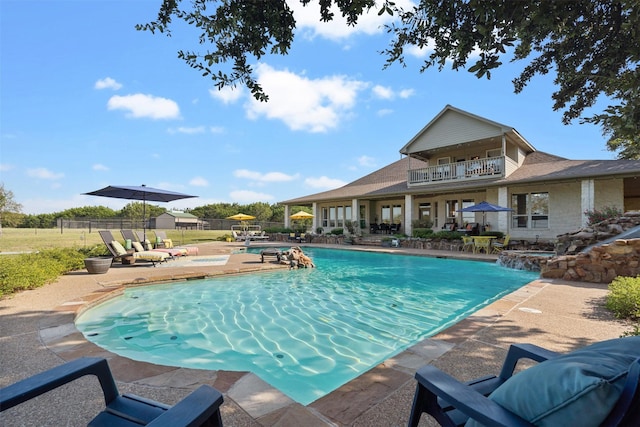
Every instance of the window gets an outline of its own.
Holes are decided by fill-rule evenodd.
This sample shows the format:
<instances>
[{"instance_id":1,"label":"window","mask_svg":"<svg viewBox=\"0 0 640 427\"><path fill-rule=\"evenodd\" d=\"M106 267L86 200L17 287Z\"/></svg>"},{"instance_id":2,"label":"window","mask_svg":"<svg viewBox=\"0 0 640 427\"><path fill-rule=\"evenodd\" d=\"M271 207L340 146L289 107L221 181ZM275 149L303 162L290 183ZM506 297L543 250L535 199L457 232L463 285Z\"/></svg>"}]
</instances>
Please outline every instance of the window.
<instances>
[{"instance_id":1,"label":"window","mask_svg":"<svg viewBox=\"0 0 640 427\"><path fill-rule=\"evenodd\" d=\"M526 228L537 229L549 227L548 219L549 211L549 193L527 193L523 194L512 194L512 208L514 209L512 217L512 228Z\"/></svg>"},{"instance_id":2,"label":"window","mask_svg":"<svg viewBox=\"0 0 640 427\"><path fill-rule=\"evenodd\" d=\"M495 149L491 150L487 150L486 153L486 157L489 158L495 157L499 157L503 154L502 153L501 149Z\"/></svg>"},{"instance_id":3,"label":"window","mask_svg":"<svg viewBox=\"0 0 640 427\"><path fill-rule=\"evenodd\" d=\"M471 223L475 223L476 219L475 212L462 212L462 224ZM475 204L473 199L466 199L462 201L462 207L463 209L471 206Z\"/></svg>"},{"instance_id":4,"label":"window","mask_svg":"<svg viewBox=\"0 0 640 427\"><path fill-rule=\"evenodd\" d=\"M449 223L457 222L457 220L458 200L446 200L446 207L445 205L447 219L446 220L447 223Z\"/></svg>"},{"instance_id":5,"label":"window","mask_svg":"<svg viewBox=\"0 0 640 427\"><path fill-rule=\"evenodd\" d=\"M351 220L352 216L352 206L331 206L327 208L322 208L323 220L323 226L327 226L332 228L337 227L345 227L345 220ZM327 218L327 209L328 211L328 221Z\"/></svg>"},{"instance_id":6,"label":"window","mask_svg":"<svg viewBox=\"0 0 640 427\"><path fill-rule=\"evenodd\" d=\"M366 206L364 205L360 205L359 208L359 216L360 228L364 230L366 227Z\"/></svg>"},{"instance_id":7,"label":"window","mask_svg":"<svg viewBox=\"0 0 640 427\"><path fill-rule=\"evenodd\" d=\"M384 205L381 209L381 223L390 223L391 221L391 207L388 205Z\"/></svg>"},{"instance_id":8,"label":"window","mask_svg":"<svg viewBox=\"0 0 640 427\"><path fill-rule=\"evenodd\" d=\"M397 224L402 222L402 206L400 205L393 205L392 213L392 217L393 223Z\"/></svg>"}]
</instances>

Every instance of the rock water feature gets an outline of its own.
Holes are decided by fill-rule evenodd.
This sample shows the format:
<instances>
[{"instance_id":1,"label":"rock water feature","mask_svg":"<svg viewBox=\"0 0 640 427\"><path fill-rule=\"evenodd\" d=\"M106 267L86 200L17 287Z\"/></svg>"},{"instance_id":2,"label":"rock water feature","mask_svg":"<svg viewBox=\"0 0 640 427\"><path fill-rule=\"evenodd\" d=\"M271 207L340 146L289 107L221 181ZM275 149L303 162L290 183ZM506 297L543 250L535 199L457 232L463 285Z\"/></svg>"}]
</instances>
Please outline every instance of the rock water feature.
<instances>
[{"instance_id":1,"label":"rock water feature","mask_svg":"<svg viewBox=\"0 0 640 427\"><path fill-rule=\"evenodd\" d=\"M502 266L514 269L529 271L541 271L541 265L547 262L552 257L556 255L556 253L552 251L530 251L508 250L500 253L497 263Z\"/></svg>"}]
</instances>

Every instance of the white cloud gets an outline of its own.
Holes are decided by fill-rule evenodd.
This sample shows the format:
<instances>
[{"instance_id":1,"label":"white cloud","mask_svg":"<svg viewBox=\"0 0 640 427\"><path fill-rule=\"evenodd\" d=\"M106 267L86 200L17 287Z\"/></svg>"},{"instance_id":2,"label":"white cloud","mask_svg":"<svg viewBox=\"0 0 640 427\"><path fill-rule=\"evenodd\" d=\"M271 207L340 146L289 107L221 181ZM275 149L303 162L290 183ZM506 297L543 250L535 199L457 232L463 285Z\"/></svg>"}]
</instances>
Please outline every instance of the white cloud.
<instances>
[{"instance_id":1,"label":"white cloud","mask_svg":"<svg viewBox=\"0 0 640 427\"><path fill-rule=\"evenodd\" d=\"M169 133L174 134L178 133L191 135L192 134L200 134L205 132L206 130L204 126L198 126L196 127L187 127L169 128L168 131Z\"/></svg>"},{"instance_id":2,"label":"white cloud","mask_svg":"<svg viewBox=\"0 0 640 427\"><path fill-rule=\"evenodd\" d=\"M404 99L408 98L414 95L415 94L415 90L413 89L404 89L399 92L399 96Z\"/></svg>"},{"instance_id":3,"label":"white cloud","mask_svg":"<svg viewBox=\"0 0 640 427\"><path fill-rule=\"evenodd\" d=\"M209 129L210 132L215 134L219 134L224 133L224 127L218 126L211 126Z\"/></svg>"},{"instance_id":4,"label":"white cloud","mask_svg":"<svg viewBox=\"0 0 640 427\"><path fill-rule=\"evenodd\" d=\"M209 183L205 178L201 177L194 177L189 181L189 185L193 186L202 187L208 187L209 185Z\"/></svg>"},{"instance_id":5,"label":"white cloud","mask_svg":"<svg viewBox=\"0 0 640 427\"><path fill-rule=\"evenodd\" d=\"M373 94L376 98L388 100L394 99L397 97L404 99L411 97L415 91L412 89L405 89L398 91L393 90L392 88L379 85L375 85L372 89Z\"/></svg>"},{"instance_id":6,"label":"white cloud","mask_svg":"<svg viewBox=\"0 0 640 427\"><path fill-rule=\"evenodd\" d=\"M134 95L116 96L110 98L107 105L108 110L123 110L128 111L127 117L137 118L141 118L145 117L153 119L175 119L180 117L180 111L178 105L175 101L165 98L142 94L132 94Z\"/></svg>"},{"instance_id":7,"label":"white cloud","mask_svg":"<svg viewBox=\"0 0 640 427\"><path fill-rule=\"evenodd\" d=\"M232 201L242 203L266 202L274 199L273 195L246 190L238 190L236 191L232 191L230 194Z\"/></svg>"},{"instance_id":8,"label":"white cloud","mask_svg":"<svg viewBox=\"0 0 640 427\"><path fill-rule=\"evenodd\" d=\"M304 181L307 186L317 189L333 189L341 187L348 183L339 179L335 179L324 176L321 177L313 178L308 178Z\"/></svg>"},{"instance_id":9,"label":"white cloud","mask_svg":"<svg viewBox=\"0 0 640 427\"><path fill-rule=\"evenodd\" d=\"M373 167L377 166L377 164L374 158L369 156L363 155L358 158L357 157L357 162L360 166L367 167Z\"/></svg>"},{"instance_id":10,"label":"white cloud","mask_svg":"<svg viewBox=\"0 0 640 427\"><path fill-rule=\"evenodd\" d=\"M259 64L256 68L257 79L264 90L269 96L269 102L260 102L251 97L246 104L247 114L250 119L256 119L262 116L283 121L292 130L302 130L312 132L325 132L339 126L342 120L347 117L355 105L358 93L367 87L367 83L350 79L345 76L332 76L316 79L309 79L286 70L282 71L277 70L265 64Z\"/></svg>"},{"instance_id":11,"label":"white cloud","mask_svg":"<svg viewBox=\"0 0 640 427\"><path fill-rule=\"evenodd\" d=\"M391 99L394 97L394 93L392 89L388 87L386 87L379 85L375 85L372 89L373 94L377 97L383 99Z\"/></svg>"},{"instance_id":12,"label":"white cloud","mask_svg":"<svg viewBox=\"0 0 640 427\"><path fill-rule=\"evenodd\" d=\"M240 169L233 172L233 175L238 178L242 178L259 182L265 183L270 182L288 182L296 180L299 178L299 174L293 175L289 175L279 172L274 172L262 173L254 171L250 171L245 169Z\"/></svg>"},{"instance_id":13,"label":"white cloud","mask_svg":"<svg viewBox=\"0 0 640 427\"><path fill-rule=\"evenodd\" d=\"M334 5L331 10L335 13L332 21L328 22L322 22L319 18L319 13L320 9L317 0L313 0L306 6L302 6L300 1L288 2L289 7L294 11L294 16L296 20L296 29L302 32L303 36L311 38L317 36L337 41L342 40L356 34L367 34L365 35L378 34L385 32L383 26L397 18L389 15L385 13L378 17L379 5L375 6L358 18L357 26L348 26L339 9ZM400 6L408 7L414 4L409 0L396 0L396 4Z\"/></svg>"},{"instance_id":14,"label":"white cloud","mask_svg":"<svg viewBox=\"0 0 640 427\"><path fill-rule=\"evenodd\" d=\"M240 86L232 87L226 86L218 90L218 87L209 90L209 93L212 98L217 99L221 101L225 104L233 103L237 101L244 96L244 87Z\"/></svg>"},{"instance_id":15,"label":"white cloud","mask_svg":"<svg viewBox=\"0 0 640 427\"><path fill-rule=\"evenodd\" d=\"M99 90L106 89L110 89L117 90L121 88L122 88L122 84L119 83L115 80L109 77L106 77L106 78L96 81L94 88Z\"/></svg>"},{"instance_id":16,"label":"white cloud","mask_svg":"<svg viewBox=\"0 0 640 427\"><path fill-rule=\"evenodd\" d=\"M0 164L0 172L3 172L8 171L14 169L14 166L9 164Z\"/></svg>"},{"instance_id":17,"label":"white cloud","mask_svg":"<svg viewBox=\"0 0 640 427\"><path fill-rule=\"evenodd\" d=\"M109 169L108 167L102 164L94 164L92 167L93 170L98 171L108 171Z\"/></svg>"},{"instance_id":18,"label":"white cloud","mask_svg":"<svg viewBox=\"0 0 640 427\"><path fill-rule=\"evenodd\" d=\"M33 169L28 169L27 174L29 177L48 180L56 180L64 178L64 173L56 173L49 170L45 168L35 168Z\"/></svg>"},{"instance_id":19,"label":"white cloud","mask_svg":"<svg viewBox=\"0 0 640 427\"><path fill-rule=\"evenodd\" d=\"M377 111L377 115L380 117L386 116L392 114L393 112L393 110L391 109L381 109Z\"/></svg>"}]
</instances>

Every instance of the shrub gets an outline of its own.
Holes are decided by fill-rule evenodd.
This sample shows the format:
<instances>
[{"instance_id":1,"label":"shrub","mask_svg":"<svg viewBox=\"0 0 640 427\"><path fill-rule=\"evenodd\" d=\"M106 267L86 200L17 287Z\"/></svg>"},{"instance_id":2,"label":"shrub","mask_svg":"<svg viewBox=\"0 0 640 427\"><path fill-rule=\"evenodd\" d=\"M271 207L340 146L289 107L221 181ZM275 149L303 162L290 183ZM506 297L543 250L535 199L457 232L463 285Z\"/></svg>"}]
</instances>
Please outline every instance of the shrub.
<instances>
[{"instance_id":1,"label":"shrub","mask_svg":"<svg viewBox=\"0 0 640 427\"><path fill-rule=\"evenodd\" d=\"M609 293L606 299L606 307L613 312L616 317L627 319L640 319L640 277L616 277L609 286Z\"/></svg>"},{"instance_id":2,"label":"shrub","mask_svg":"<svg viewBox=\"0 0 640 427\"><path fill-rule=\"evenodd\" d=\"M344 232L343 228L335 228L331 230L330 234L337 235L343 235L344 233Z\"/></svg>"},{"instance_id":3,"label":"shrub","mask_svg":"<svg viewBox=\"0 0 640 427\"><path fill-rule=\"evenodd\" d=\"M102 255L100 247L96 247L88 249L59 248L43 250L36 253L13 255L4 255L0 257L0 296L10 294L20 290L33 289L55 281L57 277L70 271L84 268L84 257Z\"/></svg>"},{"instance_id":4,"label":"shrub","mask_svg":"<svg viewBox=\"0 0 640 427\"><path fill-rule=\"evenodd\" d=\"M624 213L619 208L615 207L604 206L601 210L588 210L584 212L588 219L588 225L591 225L599 223L603 221L620 217Z\"/></svg>"},{"instance_id":5,"label":"shrub","mask_svg":"<svg viewBox=\"0 0 640 427\"><path fill-rule=\"evenodd\" d=\"M433 237L434 231L430 228L415 228L412 233L412 237L419 238L429 238Z\"/></svg>"},{"instance_id":6,"label":"shrub","mask_svg":"<svg viewBox=\"0 0 640 427\"><path fill-rule=\"evenodd\" d=\"M439 231L432 236L435 238L445 240L461 240L464 234L456 231L452 231L444 230L443 231Z\"/></svg>"}]
</instances>

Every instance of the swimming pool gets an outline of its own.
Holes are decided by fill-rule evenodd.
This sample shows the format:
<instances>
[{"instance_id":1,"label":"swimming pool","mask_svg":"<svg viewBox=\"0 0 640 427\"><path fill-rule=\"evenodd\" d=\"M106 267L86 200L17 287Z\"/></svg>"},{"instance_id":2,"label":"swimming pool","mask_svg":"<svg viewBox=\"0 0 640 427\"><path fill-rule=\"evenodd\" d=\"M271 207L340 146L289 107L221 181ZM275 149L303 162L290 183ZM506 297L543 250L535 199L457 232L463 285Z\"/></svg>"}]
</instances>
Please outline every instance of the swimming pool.
<instances>
[{"instance_id":1,"label":"swimming pool","mask_svg":"<svg viewBox=\"0 0 640 427\"><path fill-rule=\"evenodd\" d=\"M457 322L483 306L535 279L536 273L511 270L490 263L315 248L304 248L317 265L316 269L282 270L257 274L230 276L125 289L124 294L87 311L76 320L76 325L88 340L119 355L156 364L215 370L250 371L301 404L306 405L330 392L397 353Z\"/></svg>"}]
</instances>

